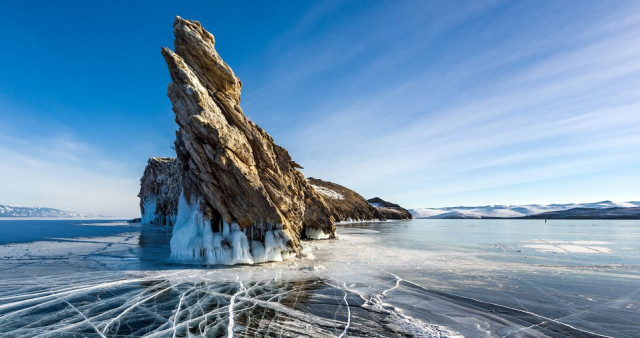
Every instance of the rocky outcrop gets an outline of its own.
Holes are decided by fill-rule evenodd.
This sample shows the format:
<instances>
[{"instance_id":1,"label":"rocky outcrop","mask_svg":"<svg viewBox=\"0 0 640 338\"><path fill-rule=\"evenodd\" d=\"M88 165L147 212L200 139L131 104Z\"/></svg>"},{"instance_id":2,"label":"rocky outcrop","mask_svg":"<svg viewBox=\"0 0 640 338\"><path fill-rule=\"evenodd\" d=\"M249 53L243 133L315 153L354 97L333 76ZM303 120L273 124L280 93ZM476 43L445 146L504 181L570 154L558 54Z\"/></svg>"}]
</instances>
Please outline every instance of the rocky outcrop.
<instances>
[{"instance_id":1,"label":"rocky outcrop","mask_svg":"<svg viewBox=\"0 0 640 338\"><path fill-rule=\"evenodd\" d=\"M403 208L397 204L385 201L378 197L367 200L367 202L374 206L381 215L386 219L412 219L412 214L408 210Z\"/></svg>"},{"instance_id":2,"label":"rocky outcrop","mask_svg":"<svg viewBox=\"0 0 640 338\"><path fill-rule=\"evenodd\" d=\"M336 221L360 221L383 220L384 218L375 207L371 205L360 195L354 191L338 184L310 177L308 181L322 196L329 207L333 216Z\"/></svg>"},{"instance_id":3,"label":"rocky outcrop","mask_svg":"<svg viewBox=\"0 0 640 338\"><path fill-rule=\"evenodd\" d=\"M291 158L285 149L275 144L269 135L245 116L240 108L241 82L216 52L214 37L197 22L177 17L174 23L175 52L167 48L161 49L172 79L168 92L179 128L175 145L178 159L182 164L182 193L178 207L178 215L171 242L172 257L183 260L190 259L212 263L248 263L281 259L298 250L300 239L305 237L322 238L334 236L335 227L331 212L321 197L296 168L301 168Z\"/></svg>"},{"instance_id":4,"label":"rocky outcrop","mask_svg":"<svg viewBox=\"0 0 640 338\"><path fill-rule=\"evenodd\" d=\"M178 209L178 201L182 187L181 179L182 175L178 161L174 158L166 158L154 157L149 159L143 175L139 194L141 214L141 223L146 224L164 225L171 226L175 223Z\"/></svg>"}]
</instances>

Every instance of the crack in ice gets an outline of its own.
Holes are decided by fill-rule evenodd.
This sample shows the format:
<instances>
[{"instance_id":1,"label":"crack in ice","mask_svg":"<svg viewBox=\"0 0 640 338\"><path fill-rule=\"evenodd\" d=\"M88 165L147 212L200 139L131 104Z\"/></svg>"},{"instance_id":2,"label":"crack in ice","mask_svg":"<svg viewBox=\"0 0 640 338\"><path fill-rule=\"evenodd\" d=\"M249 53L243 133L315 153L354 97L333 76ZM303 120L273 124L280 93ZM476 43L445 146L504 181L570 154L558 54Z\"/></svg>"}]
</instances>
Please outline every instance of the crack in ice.
<instances>
[{"instance_id":1,"label":"crack in ice","mask_svg":"<svg viewBox=\"0 0 640 338\"><path fill-rule=\"evenodd\" d=\"M545 321L552 322L556 324L570 328L579 332L587 333L594 336L601 337L606 337L610 338L612 337L599 334L586 330L577 328L569 324L561 322L552 318L551 318L531 312L518 309L507 306L485 301L470 297L454 295L459 298L471 300L478 303L487 304L507 309L517 313L524 313L544 320ZM408 280L404 280L405 282L413 285L425 291L429 292L433 292L419 284L412 282ZM534 327L539 325L542 323L537 323L529 327ZM527 328L521 328L517 331ZM512 332L506 335L514 333Z\"/></svg>"},{"instance_id":2,"label":"crack in ice","mask_svg":"<svg viewBox=\"0 0 640 338\"><path fill-rule=\"evenodd\" d=\"M395 286L389 289L384 290L380 295L382 296L386 296L387 292L389 292L399 287L400 283L403 279L392 273L388 272L386 273L388 273L396 278L396 282Z\"/></svg>"},{"instance_id":3,"label":"crack in ice","mask_svg":"<svg viewBox=\"0 0 640 338\"><path fill-rule=\"evenodd\" d=\"M185 295L191 291L195 289L196 285L194 283L194 287L190 288L181 294L174 318L173 317L172 323L173 333L172 337L175 338L176 336L177 330L176 323L180 314L181 305L182 305Z\"/></svg>"},{"instance_id":4,"label":"crack in ice","mask_svg":"<svg viewBox=\"0 0 640 338\"><path fill-rule=\"evenodd\" d=\"M53 292L52 292L57 299L64 302L79 314L96 332L100 337L105 338L107 338L106 337L84 314L68 301L59 297Z\"/></svg>"},{"instance_id":5,"label":"crack in ice","mask_svg":"<svg viewBox=\"0 0 640 338\"><path fill-rule=\"evenodd\" d=\"M342 289L344 293L344 297L343 298L345 304L347 308L348 314L347 319L347 323L342 334L338 337L340 338L346 335L346 333L347 333L351 323L351 312L349 304L347 300L347 296L348 296L347 290L346 283L343 283L344 289Z\"/></svg>"},{"instance_id":6,"label":"crack in ice","mask_svg":"<svg viewBox=\"0 0 640 338\"><path fill-rule=\"evenodd\" d=\"M228 333L228 337L230 338L234 336L233 330L235 325L233 308L234 308L236 297L240 294L246 291L244 285L240 279L238 275L236 279L238 281L239 287L238 291L231 297L229 307L229 318Z\"/></svg>"},{"instance_id":7,"label":"crack in ice","mask_svg":"<svg viewBox=\"0 0 640 338\"><path fill-rule=\"evenodd\" d=\"M127 313L138 306L148 301L169 290L173 287L172 286L168 286L170 287L165 288L158 292L154 293L154 294L143 299L135 302L134 304L127 308L117 316L108 322L102 331L102 333L106 333L109 327L117 320L118 320Z\"/></svg>"}]
</instances>

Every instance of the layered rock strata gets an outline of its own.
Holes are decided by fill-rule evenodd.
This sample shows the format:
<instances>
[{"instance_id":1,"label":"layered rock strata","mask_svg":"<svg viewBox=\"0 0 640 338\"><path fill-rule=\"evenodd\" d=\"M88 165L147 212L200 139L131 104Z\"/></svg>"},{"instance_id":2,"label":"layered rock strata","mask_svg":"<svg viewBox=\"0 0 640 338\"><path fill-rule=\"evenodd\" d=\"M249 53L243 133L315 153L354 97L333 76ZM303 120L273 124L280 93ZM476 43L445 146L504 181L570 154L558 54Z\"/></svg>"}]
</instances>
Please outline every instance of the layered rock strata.
<instances>
[{"instance_id":1,"label":"layered rock strata","mask_svg":"<svg viewBox=\"0 0 640 338\"><path fill-rule=\"evenodd\" d=\"M320 238L334 237L335 226L331 212L321 197L296 168L301 168L291 158L285 149L277 145L265 131L247 119L240 108L241 82L216 51L214 37L197 22L177 17L174 23L175 52L167 48L161 49L172 79L168 92L179 128L175 144L182 175L182 191L178 205L178 213L171 242L172 258L210 263L250 263L283 259L299 250L299 239L307 237Z\"/></svg>"},{"instance_id":2,"label":"layered rock strata","mask_svg":"<svg viewBox=\"0 0 640 338\"><path fill-rule=\"evenodd\" d=\"M384 216L379 213L377 209L370 204L360 195L354 191L338 184L310 177L308 180L309 182L323 198L329 207L333 216L336 221L343 222L369 221L378 220L384 220Z\"/></svg>"},{"instance_id":3,"label":"layered rock strata","mask_svg":"<svg viewBox=\"0 0 640 338\"><path fill-rule=\"evenodd\" d=\"M408 210L403 208L399 205L383 200L379 196L371 199L367 200L371 205L375 207L380 214L386 219L412 219L412 214Z\"/></svg>"},{"instance_id":4,"label":"layered rock strata","mask_svg":"<svg viewBox=\"0 0 640 338\"><path fill-rule=\"evenodd\" d=\"M175 224L178 208L178 200L182 189L180 165L175 158L166 158L154 157L149 159L143 175L139 194L141 214L141 223L145 224L164 225L171 226Z\"/></svg>"}]
</instances>

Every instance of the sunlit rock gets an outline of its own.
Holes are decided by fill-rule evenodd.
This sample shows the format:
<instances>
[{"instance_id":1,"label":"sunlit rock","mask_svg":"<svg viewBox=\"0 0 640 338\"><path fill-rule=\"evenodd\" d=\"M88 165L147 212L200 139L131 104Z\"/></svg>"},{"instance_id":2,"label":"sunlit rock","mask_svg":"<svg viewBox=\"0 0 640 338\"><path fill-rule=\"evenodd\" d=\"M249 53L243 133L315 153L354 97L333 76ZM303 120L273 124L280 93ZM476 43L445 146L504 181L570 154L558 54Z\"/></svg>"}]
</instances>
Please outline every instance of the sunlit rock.
<instances>
[{"instance_id":1,"label":"sunlit rock","mask_svg":"<svg viewBox=\"0 0 640 338\"><path fill-rule=\"evenodd\" d=\"M336 221L345 222L354 221L364 221L383 220L384 218L375 207L370 204L360 195L354 191L338 184L310 177L308 180L309 182L323 198L329 207L333 216Z\"/></svg>"},{"instance_id":2,"label":"sunlit rock","mask_svg":"<svg viewBox=\"0 0 640 338\"><path fill-rule=\"evenodd\" d=\"M378 212L386 219L392 220L393 219L413 219L412 214L406 209L397 204L392 203L384 200L378 197L375 197L366 201L378 210Z\"/></svg>"}]
</instances>

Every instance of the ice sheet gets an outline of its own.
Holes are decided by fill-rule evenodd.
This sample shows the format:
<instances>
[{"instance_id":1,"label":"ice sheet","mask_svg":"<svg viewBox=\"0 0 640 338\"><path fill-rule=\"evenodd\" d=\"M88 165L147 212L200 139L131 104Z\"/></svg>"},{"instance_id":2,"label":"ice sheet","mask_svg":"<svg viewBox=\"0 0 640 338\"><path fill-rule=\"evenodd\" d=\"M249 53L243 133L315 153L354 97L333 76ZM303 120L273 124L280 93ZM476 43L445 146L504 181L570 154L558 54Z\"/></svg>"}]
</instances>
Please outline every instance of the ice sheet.
<instances>
[{"instance_id":1,"label":"ice sheet","mask_svg":"<svg viewBox=\"0 0 640 338\"><path fill-rule=\"evenodd\" d=\"M486 221L437 221L390 222L343 226L338 229L338 240L304 241L300 256L286 261L250 266L241 265L217 268L167 263L171 233L163 227L142 226L141 233L105 238L90 238L0 246L0 253L12 258L0 258L0 336L104 335L171 336L199 335L220 336L262 336L267 335L328 337L347 336L386 337L396 335L428 337L461 336L592 336L596 334L631 338L638 332L640 259L637 243L640 238L640 226L626 223L608 223L600 227L591 223L569 224L563 228L534 228L535 223L500 224ZM581 253L557 254L529 249L523 250L523 245L571 245L608 247L612 252L596 254ZM230 236L234 231L231 225L222 235Z\"/></svg>"}]
</instances>

